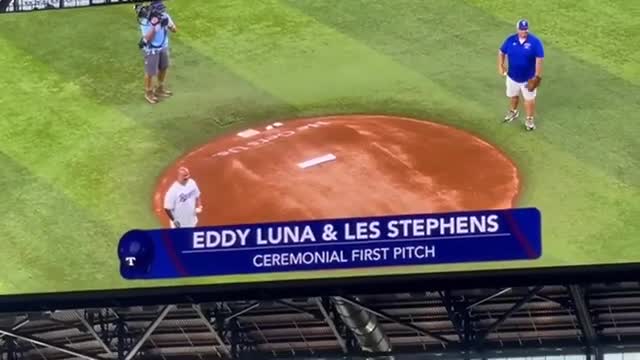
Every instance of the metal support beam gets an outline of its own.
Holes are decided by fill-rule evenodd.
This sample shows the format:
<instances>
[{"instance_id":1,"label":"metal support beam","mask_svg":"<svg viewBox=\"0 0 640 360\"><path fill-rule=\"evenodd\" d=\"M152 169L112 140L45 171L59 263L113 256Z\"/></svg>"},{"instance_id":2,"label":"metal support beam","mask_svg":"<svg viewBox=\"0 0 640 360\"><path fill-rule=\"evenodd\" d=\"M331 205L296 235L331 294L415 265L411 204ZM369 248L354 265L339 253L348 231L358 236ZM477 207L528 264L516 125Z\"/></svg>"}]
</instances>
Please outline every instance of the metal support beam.
<instances>
[{"instance_id":1,"label":"metal support beam","mask_svg":"<svg viewBox=\"0 0 640 360\"><path fill-rule=\"evenodd\" d=\"M6 342L5 340L6 346L6 356L7 360L18 360L20 359L20 355L18 355L22 353L19 352L16 339L12 338L9 338ZM0 351L0 359L2 355ZM36 346L32 344L32 346L34 346L35 347Z\"/></svg>"},{"instance_id":2,"label":"metal support beam","mask_svg":"<svg viewBox=\"0 0 640 360\"><path fill-rule=\"evenodd\" d=\"M469 356L471 347L476 338L476 334L474 330L468 303L466 300L459 301L455 301L450 291L446 290L444 293L440 292L440 296L447 311L448 317L457 333L460 341L460 345L464 350L465 358Z\"/></svg>"},{"instance_id":3,"label":"metal support beam","mask_svg":"<svg viewBox=\"0 0 640 360\"><path fill-rule=\"evenodd\" d=\"M485 331L476 339L475 344L477 346L481 345L487 337L490 334L494 331L523 306L527 303L534 297L542 290L543 286L536 286L528 292L529 293L525 296L515 304L506 312L501 316Z\"/></svg>"},{"instance_id":4,"label":"metal support beam","mask_svg":"<svg viewBox=\"0 0 640 360\"><path fill-rule=\"evenodd\" d=\"M233 321L235 322L231 322L229 332L230 330L230 337L231 357L234 359L238 359L241 354L241 345L242 338L241 340L239 325L237 321Z\"/></svg>"},{"instance_id":5,"label":"metal support beam","mask_svg":"<svg viewBox=\"0 0 640 360\"><path fill-rule=\"evenodd\" d=\"M334 335L343 353L346 354L348 353L348 349L345 341L340 334L335 323L333 321L329 313L323 304L321 298L314 298L314 299L324 318L324 320L330 328Z\"/></svg>"},{"instance_id":6,"label":"metal support beam","mask_svg":"<svg viewBox=\"0 0 640 360\"><path fill-rule=\"evenodd\" d=\"M106 311L107 316L110 311L114 316L116 319L120 319L121 318L120 314L118 314L115 310L111 308L107 308Z\"/></svg>"},{"instance_id":7,"label":"metal support beam","mask_svg":"<svg viewBox=\"0 0 640 360\"><path fill-rule=\"evenodd\" d=\"M599 348L597 347L592 347L587 345L584 350L585 359L588 360L595 360L602 354Z\"/></svg>"},{"instance_id":8,"label":"metal support beam","mask_svg":"<svg viewBox=\"0 0 640 360\"><path fill-rule=\"evenodd\" d=\"M118 360L122 360L126 356L126 352L128 344L127 343L131 340L128 336L128 332L127 325L123 318L119 317L115 321L116 327L115 332L116 332L115 336L117 340L117 356Z\"/></svg>"},{"instance_id":9,"label":"metal support beam","mask_svg":"<svg viewBox=\"0 0 640 360\"><path fill-rule=\"evenodd\" d=\"M512 288L506 288L504 289L499 291L493 294L467 306L466 310L471 310L475 307L488 301L495 298L500 296L512 290Z\"/></svg>"},{"instance_id":10,"label":"metal support beam","mask_svg":"<svg viewBox=\"0 0 640 360\"><path fill-rule=\"evenodd\" d=\"M598 337L594 328L590 312L589 311L585 299L585 295L583 289L577 285L569 285L568 288L579 325L580 325L583 336L584 336L588 346L592 348L597 345Z\"/></svg>"},{"instance_id":11,"label":"metal support beam","mask_svg":"<svg viewBox=\"0 0 640 360\"><path fill-rule=\"evenodd\" d=\"M284 351L275 353L263 352L251 354L243 359L250 360L299 360L304 358L323 359L353 359L358 360L373 359L381 357L395 356L396 359L409 360L459 360L465 357L464 350L459 345L454 344L446 349L425 351L423 345L416 344L406 345L392 353L371 353L352 351L347 358L339 349L319 349L310 357L302 352ZM584 344L574 339L567 338L562 340L550 340L525 346L513 342L501 344L498 342L487 344L480 353L474 349L469 352L471 359L492 359L525 358L584 354ZM605 346L603 340L602 353L637 352L640 347L637 346L640 342L634 342L635 346L621 348L620 344L616 340Z\"/></svg>"},{"instance_id":12,"label":"metal support beam","mask_svg":"<svg viewBox=\"0 0 640 360\"><path fill-rule=\"evenodd\" d=\"M229 321L246 313L261 305L260 304L259 302L255 302L250 305L246 307L245 308L233 313L227 317L226 316L225 321Z\"/></svg>"},{"instance_id":13,"label":"metal support beam","mask_svg":"<svg viewBox=\"0 0 640 360\"><path fill-rule=\"evenodd\" d=\"M94 324L99 326L100 330L99 334L101 335L102 341L106 344L110 346L116 334L110 330L110 326L114 323L120 321L116 315L112 321L110 314L109 316L110 310L108 309L100 309L97 313L93 312L89 312L90 316L87 320ZM86 315L86 309L85 312Z\"/></svg>"},{"instance_id":14,"label":"metal support beam","mask_svg":"<svg viewBox=\"0 0 640 360\"><path fill-rule=\"evenodd\" d=\"M257 351L256 350L255 343L243 330L237 317L251 310L260 304L257 302L237 312L233 312L228 303L224 302L220 304L235 315L224 318L224 314L220 312L216 312L216 324L219 324L217 328L220 329L224 329L222 334L226 334L226 339L229 344L232 358L236 359L240 358L245 354Z\"/></svg>"},{"instance_id":15,"label":"metal support beam","mask_svg":"<svg viewBox=\"0 0 640 360\"><path fill-rule=\"evenodd\" d=\"M138 339L136 343L133 347L127 354L123 360L132 360L133 358L138 352L142 346L153 332L166 316L172 309L174 305L166 305L160 312L145 331L142 336Z\"/></svg>"},{"instance_id":16,"label":"metal support beam","mask_svg":"<svg viewBox=\"0 0 640 360\"><path fill-rule=\"evenodd\" d=\"M477 338L477 335L475 331L473 326L473 322L471 318L471 314L466 310L463 314L462 322L463 326L463 332L464 334L462 346L468 353Z\"/></svg>"},{"instance_id":17,"label":"metal support beam","mask_svg":"<svg viewBox=\"0 0 640 360\"><path fill-rule=\"evenodd\" d=\"M336 314L347 330L346 333L350 333L356 341L361 351L369 353L391 353L393 349L390 340L380 324L378 317L371 312L358 305L353 304L345 301L341 298L333 298L331 300ZM356 298L352 298L353 301L360 301ZM356 343L351 344L356 346Z\"/></svg>"},{"instance_id":18,"label":"metal support beam","mask_svg":"<svg viewBox=\"0 0 640 360\"><path fill-rule=\"evenodd\" d=\"M75 357L81 358L87 360L98 360L98 358L89 355L83 354L65 346L60 346L49 343L43 340L37 338L19 334L12 331L4 330L0 330L1 334L25 341L37 345L56 350Z\"/></svg>"},{"instance_id":19,"label":"metal support beam","mask_svg":"<svg viewBox=\"0 0 640 360\"><path fill-rule=\"evenodd\" d=\"M460 319L460 313L456 309L453 302L451 293L448 289L444 292L439 292L440 297L447 312L448 317L454 329L460 340L460 341L464 341L464 328L462 322Z\"/></svg>"},{"instance_id":20,"label":"metal support beam","mask_svg":"<svg viewBox=\"0 0 640 360\"><path fill-rule=\"evenodd\" d=\"M291 309L300 313L307 314L311 316L315 319L320 321L324 321L323 313L319 314L314 311L310 311L305 309L301 307L283 300L276 300L275 302L279 304L283 305Z\"/></svg>"},{"instance_id":21,"label":"metal support beam","mask_svg":"<svg viewBox=\"0 0 640 360\"><path fill-rule=\"evenodd\" d=\"M197 314L214 337L216 341L222 348L225 354L229 357L231 357L231 353L228 346L225 343L222 337L210 322L208 318L204 314L200 306L195 304L194 303L193 308ZM223 357L214 345L214 350L219 357Z\"/></svg>"},{"instance_id":22,"label":"metal support beam","mask_svg":"<svg viewBox=\"0 0 640 360\"><path fill-rule=\"evenodd\" d=\"M15 331L19 329L29 323L30 321L29 319L25 319L23 320L22 320L11 327L11 331ZM0 334L0 339L8 335L2 334Z\"/></svg>"},{"instance_id":23,"label":"metal support beam","mask_svg":"<svg viewBox=\"0 0 640 360\"><path fill-rule=\"evenodd\" d=\"M599 350L595 353L594 360L604 360L604 351L602 351L598 346L597 350Z\"/></svg>"},{"instance_id":24,"label":"metal support beam","mask_svg":"<svg viewBox=\"0 0 640 360\"><path fill-rule=\"evenodd\" d=\"M94 337L105 351L107 354L112 355L113 353L112 351L97 333L94 328L92 324L90 324L80 312L76 310L74 313L93 337Z\"/></svg>"},{"instance_id":25,"label":"metal support beam","mask_svg":"<svg viewBox=\"0 0 640 360\"><path fill-rule=\"evenodd\" d=\"M569 302L566 301L553 299L549 297L541 295L537 295L534 297L549 302L554 303L566 309L572 309L572 308Z\"/></svg>"},{"instance_id":26,"label":"metal support beam","mask_svg":"<svg viewBox=\"0 0 640 360\"><path fill-rule=\"evenodd\" d=\"M380 310L367 306L360 302L350 298L346 297L337 297L347 302L356 305L373 314L379 317L396 323L400 325L410 329L422 335L430 337L439 341L444 344L448 344L452 342L450 340L439 335L435 334L428 330L419 327L410 323L401 320Z\"/></svg>"},{"instance_id":27,"label":"metal support beam","mask_svg":"<svg viewBox=\"0 0 640 360\"><path fill-rule=\"evenodd\" d=\"M455 301L450 291L446 290L445 292L438 292L443 302L444 307L446 308L448 317L454 328L459 338L460 344L464 350L465 356L467 356L476 338L476 334L473 328L473 324L471 318L471 313L468 309L469 307L466 300L460 301Z\"/></svg>"}]
</instances>

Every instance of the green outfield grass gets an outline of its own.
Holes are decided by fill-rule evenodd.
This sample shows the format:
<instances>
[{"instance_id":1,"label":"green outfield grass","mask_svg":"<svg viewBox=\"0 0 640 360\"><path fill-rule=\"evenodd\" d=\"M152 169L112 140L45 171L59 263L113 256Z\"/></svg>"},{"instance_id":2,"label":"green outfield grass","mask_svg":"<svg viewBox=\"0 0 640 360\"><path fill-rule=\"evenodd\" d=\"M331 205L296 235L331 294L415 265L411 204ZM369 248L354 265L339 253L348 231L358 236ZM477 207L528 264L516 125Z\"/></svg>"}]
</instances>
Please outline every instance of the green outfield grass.
<instances>
[{"instance_id":1,"label":"green outfield grass","mask_svg":"<svg viewBox=\"0 0 640 360\"><path fill-rule=\"evenodd\" d=\"M500 146L520 167L525 185L519 206L537 206L543 213L543 258L535 262L429 267L427 271L439 271L640 261L640 121L640 49L635 45L640 33L634 14L640 13L640 1L533 0L528 2L481 0L236 0L193 0L167 3L180 32L171 38L174 64L169 80L175 97L152 107L141 98L141 57L136 46L140 35L131 5L0 16L0 187L4 190L0 203L0 274L0 294L103 289L178 284L174 282L127 283L119 277L116 254L117 240L129 228L152 228L159 225L151 210L151 197L159 173L178 156L220 134L256 121L326 114L351 113L390 114L429 119L467 129ZM496 73L497 48L524 15L547 47L544 80L539 95L538 131L526 134L518 124L503 125L500 121L506 109L503 78ZM190 280L179 284L288 279L296 274ZM370 271L331 272L331 275L377 274ZM296 275L304 278L328 276L322 273Z\"/></svg>"}]
</instances>

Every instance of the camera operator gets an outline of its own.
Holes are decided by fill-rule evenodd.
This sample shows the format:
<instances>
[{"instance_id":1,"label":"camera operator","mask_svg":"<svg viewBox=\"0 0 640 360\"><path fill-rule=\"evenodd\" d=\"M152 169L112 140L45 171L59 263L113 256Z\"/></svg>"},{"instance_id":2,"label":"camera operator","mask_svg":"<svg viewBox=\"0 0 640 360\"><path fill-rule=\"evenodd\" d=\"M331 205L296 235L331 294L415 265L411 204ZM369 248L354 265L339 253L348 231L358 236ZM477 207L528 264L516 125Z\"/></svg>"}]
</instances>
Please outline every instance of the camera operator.
<instances>
[{"instance_id":1,"label":"camera operator","mask_svg":"<svg viewBox=\"0 0 640 360\"><path fill-rule=\"evenodd\" d=\"M140 46L143 52L145 64L145 75L144 79L145 93L145 98L150 104L155 104L159 101L159 97L167 97L173 94L166 88L165 81L170 62L169 51L169 31L176 33L177 29L176 26L167 12L165 6L161 0L154 0L149 6L138 14L143 38L142 38ZM153 83L153 78L157 76L157 86L154 92Z\"/></svg>"}]
</instances>

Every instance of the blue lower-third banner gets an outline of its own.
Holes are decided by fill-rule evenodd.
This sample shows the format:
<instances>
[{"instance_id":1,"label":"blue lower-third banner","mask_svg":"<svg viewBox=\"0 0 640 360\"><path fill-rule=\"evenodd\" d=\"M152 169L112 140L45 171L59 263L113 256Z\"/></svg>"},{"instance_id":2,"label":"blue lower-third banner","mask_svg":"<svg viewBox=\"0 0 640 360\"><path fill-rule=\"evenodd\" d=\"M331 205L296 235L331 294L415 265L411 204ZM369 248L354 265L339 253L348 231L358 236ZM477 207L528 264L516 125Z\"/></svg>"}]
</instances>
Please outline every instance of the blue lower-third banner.
<instances>
[{"instance_id":1,"label":"blue lower-third banner","mask_svg":"<svg viewBox=\"0 0 640 360\"><path fill-rule=\"evenodd\" d=\"M127 279L152 279L275 273L279 272L387 267L537 259L542 251L540 212L534 208L503 210L356 218L329 219L306 221L156 230L131 230L123 236L118 247L121 275Z\"/></svg>"}]
</instances>

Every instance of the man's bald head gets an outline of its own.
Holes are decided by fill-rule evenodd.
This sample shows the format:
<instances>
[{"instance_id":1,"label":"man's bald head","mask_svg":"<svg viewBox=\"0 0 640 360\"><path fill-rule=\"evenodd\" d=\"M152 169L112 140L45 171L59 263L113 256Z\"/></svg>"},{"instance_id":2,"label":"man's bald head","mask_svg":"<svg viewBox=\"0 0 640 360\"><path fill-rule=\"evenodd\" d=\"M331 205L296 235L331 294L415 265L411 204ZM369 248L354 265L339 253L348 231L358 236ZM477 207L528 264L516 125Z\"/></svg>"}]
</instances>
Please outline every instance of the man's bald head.
<instances>
[{"instance_id":1,"label":"man's bald head","mask_svg":"<svg viewBox=\"0 0 640 360\"><path fill-rule=\"evenodd\" d=\"M180 167L179 169L178 167L177 176L178 182L179 182L184 185L188 180L190 177L190 172L188 168L184 167Z\"/></svg>"}]
</instances>

